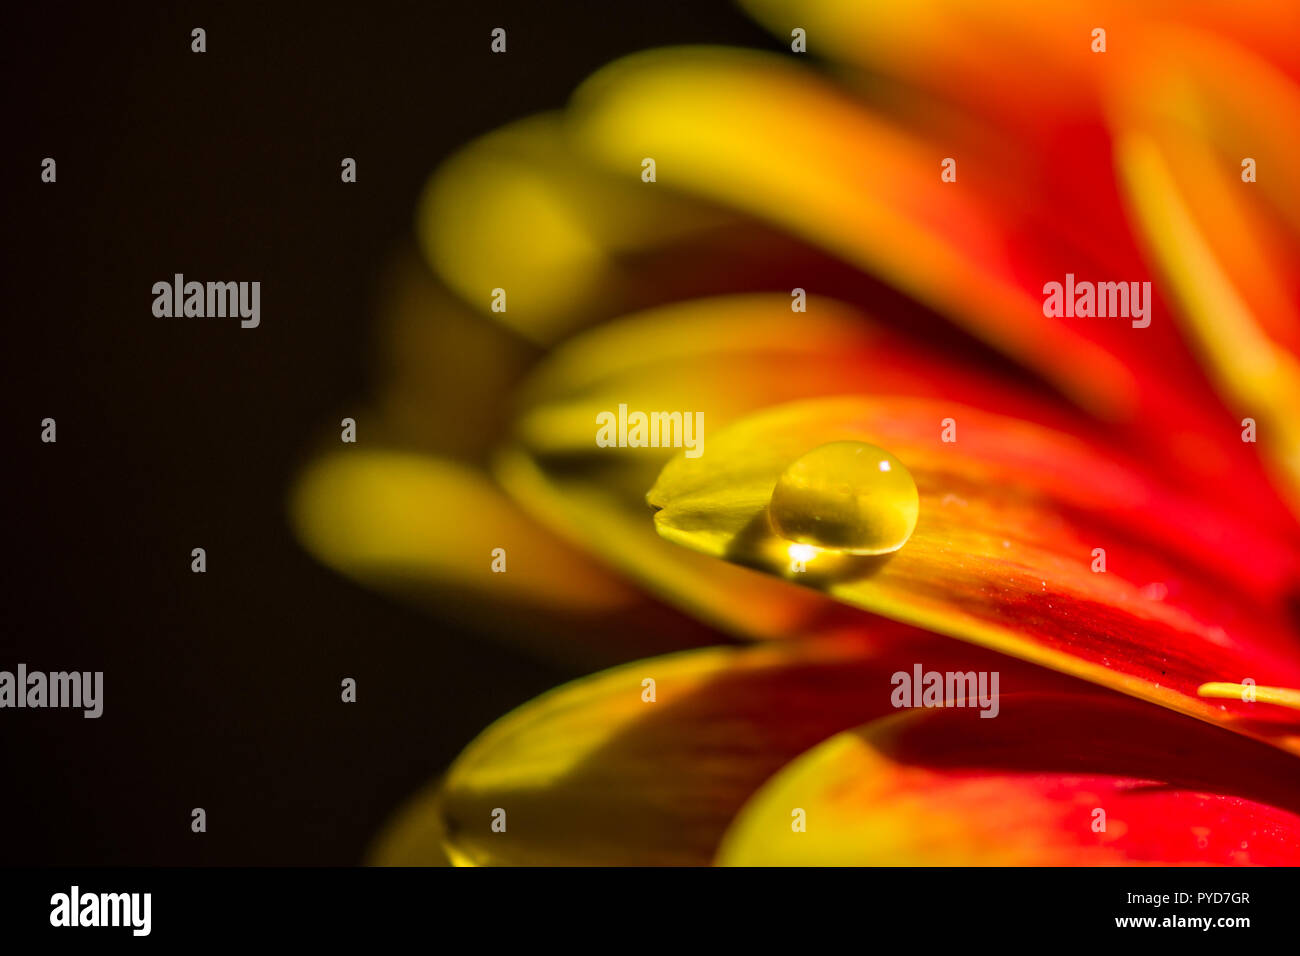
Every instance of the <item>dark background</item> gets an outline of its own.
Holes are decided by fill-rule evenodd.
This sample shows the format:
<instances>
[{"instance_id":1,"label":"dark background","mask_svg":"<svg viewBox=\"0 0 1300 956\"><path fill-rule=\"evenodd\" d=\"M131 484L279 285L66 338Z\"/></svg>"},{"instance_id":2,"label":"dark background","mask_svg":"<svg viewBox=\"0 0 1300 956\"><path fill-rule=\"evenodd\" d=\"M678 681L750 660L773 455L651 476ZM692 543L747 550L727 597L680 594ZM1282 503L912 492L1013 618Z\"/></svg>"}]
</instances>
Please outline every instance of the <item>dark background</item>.
<instances>
[{"instance_id":1,"label":"dark background","mask_svg":"<svg viewBox=\"0 0 1300 956\"><path fill-rule=\"evenodd\" d=\"M301 552L286 525L286 492L311 443L344 403L371 394L372 320L385 258L409 237L417 192L440 160L470 139L516 117L560 105L592 70L633 49L705 41L774 48L777 43L719 0L534 3L193 4L184 9L140 4L20 5L4 15L4 408L0 420L7 481L0 669L105 671L105 716L87 721L75 710L0 710L0 863L355 864L388 814L444 768L463 745L498 715L577 672L448 626L339 577ZM151 284L178 271L200 279L262 281L262 326L245 331L236 320L154 319ZM358 678L359 703L339 704L340 677ZM508 29L508 54L489 53L490 29ZM358 184L339 182L341 157L358 159ZM57 418L58 444L40 443L40 420ZM190 573L191 548L207 548L208 573ZM191 808L207 809L208 833L190 832ZM40 161L56 158L58 183L40 183ZM191 28L207 29L207 53L191 53Z\"/></svg>"}]
</instances>

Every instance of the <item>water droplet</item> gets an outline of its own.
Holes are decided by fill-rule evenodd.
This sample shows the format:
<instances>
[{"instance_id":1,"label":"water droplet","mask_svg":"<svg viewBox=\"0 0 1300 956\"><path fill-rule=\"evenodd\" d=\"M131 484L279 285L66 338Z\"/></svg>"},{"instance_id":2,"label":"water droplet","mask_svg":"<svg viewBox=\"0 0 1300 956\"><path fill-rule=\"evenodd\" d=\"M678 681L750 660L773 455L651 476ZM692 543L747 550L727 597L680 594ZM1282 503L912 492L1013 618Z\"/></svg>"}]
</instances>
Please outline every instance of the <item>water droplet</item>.
<instances>
[{"instance_id":1,"label":"water droplet","mask_svg":"<svg viewBox=\"0 0 1300 956\"><path fill-rule=\"evenodd\" d=\"M804 544L790 544L788 548L788 553L792 562L802 564L815 558L818 552L816 548L810 545Z\"/></svg>"},{"instance_id":2,"label":"water droplet","mask_svg":"<svg viewBox=\"0 0 1300 956\"><path fill-rule=\"evenodd\" d=\"M828 550L858 554L884 554L898 550L913 533L919 512L919 497L914 479L901 461L882 449L863 442L841 441L818 446L791 463L778 479L769 504L769 518L776 533L788 540Z\"/></svg>"}]
</instances>

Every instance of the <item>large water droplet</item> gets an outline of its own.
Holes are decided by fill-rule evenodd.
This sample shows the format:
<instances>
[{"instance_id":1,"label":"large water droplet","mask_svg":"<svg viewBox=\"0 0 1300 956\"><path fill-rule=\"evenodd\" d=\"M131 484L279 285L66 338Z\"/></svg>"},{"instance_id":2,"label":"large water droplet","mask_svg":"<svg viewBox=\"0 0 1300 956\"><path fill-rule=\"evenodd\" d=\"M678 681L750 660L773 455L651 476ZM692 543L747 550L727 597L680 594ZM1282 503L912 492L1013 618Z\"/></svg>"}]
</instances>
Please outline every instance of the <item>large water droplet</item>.
<instances>
[{"instance_id":1,"label":"large water droplet","mask_svg":"<svg viewBox=\"0 0 1300 956\"><path fill-rule=\"evenodd\" d=\"M818 446L791 463L778 479L769 504L769 516L772 527L784 539L828 550L865 555L883 554L899 550L913 532L919 512L919 497L914 478L899 460L881 448L863 442L841 441Z\"/></svg>"}]
</instances>

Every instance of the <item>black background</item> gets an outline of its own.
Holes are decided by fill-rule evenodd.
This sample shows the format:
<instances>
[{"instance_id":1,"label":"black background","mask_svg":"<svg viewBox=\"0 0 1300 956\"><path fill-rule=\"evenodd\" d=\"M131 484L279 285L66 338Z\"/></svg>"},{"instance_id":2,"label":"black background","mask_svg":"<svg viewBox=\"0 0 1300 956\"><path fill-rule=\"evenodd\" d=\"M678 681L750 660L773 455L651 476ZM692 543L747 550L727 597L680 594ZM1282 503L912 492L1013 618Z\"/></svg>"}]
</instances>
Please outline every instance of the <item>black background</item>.
<instances>
[{"instance_id":1,"label":"black background","mask_svg":"<svg viewBox=\"0 0 1300 956\"><path fill-rule=\"evenodd\" d=\"M105 716L87 721L76 711L0 711L0 864L343 864L359 862L382 821L496 716L576 673L445 625L336 576L301 552L286 525L286 490L315 436L344 403L370 393L373 310L385 257L409 238L416 194L438 162L467 140L535 110L559 107L587 74L625 52L673 43L718 42L775 49L779 45L734 9L716 0L660 0L652 3L583 3L82 5L24 4L4 14L4 406L0 424L8 482L0 669L105 671ZM152 317L152 283L175 274L262 282L262 327L244 331L235 320L162 320ZM339 704L340 676L358 678L359 704ZM358 159L358 184L339 183L341 157ZM491 55L489 32L506 27L510 52ZM191 548L207 548L208 573L190 573ZM41 444L40 421L57 418L58 444ZM208 833L190 832L191 808L207 809ZM57 159L57 184L39 181L43 157ZM207 53L191 53L191 28L207 29Z\"/></svg>"}]
</instances>

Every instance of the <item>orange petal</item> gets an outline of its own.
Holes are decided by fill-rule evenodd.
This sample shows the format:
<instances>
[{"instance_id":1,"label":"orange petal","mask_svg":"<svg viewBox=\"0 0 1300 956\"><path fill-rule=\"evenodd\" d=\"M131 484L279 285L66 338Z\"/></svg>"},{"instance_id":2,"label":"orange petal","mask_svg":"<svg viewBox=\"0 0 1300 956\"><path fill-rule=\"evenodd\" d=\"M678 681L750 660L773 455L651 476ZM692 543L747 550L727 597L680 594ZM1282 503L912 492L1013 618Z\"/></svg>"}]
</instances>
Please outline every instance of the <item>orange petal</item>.
<instances>
[{"instance_id":1,"label":"orange petal","mask_svg":"<svg viewBox=\"0 0 1300 956\"><path fill-rule=\"evenodd\" d=\"M809 55L842 61L899 84L921 88L960 104L964 109L995 114L1004 121L1026 125L1046 122L1046 117L1075 115L1096 108L1098 86L1140 64L1154 39L1168 33L1194 29L1233 38L1280 62L1296 66L1295 39L1300 26L1293 7L1286 4L1243 4L1229 0L1203 0L1192 5L1181 0L1053 0L1052 4L1023 0L910 0L905 4L876 4L847 0L742 0L742 6L786 43L794 25L806 29ZM1092 53L1094 28L1107 30L1106 53Z\"/></svg>"}]
</instances>

